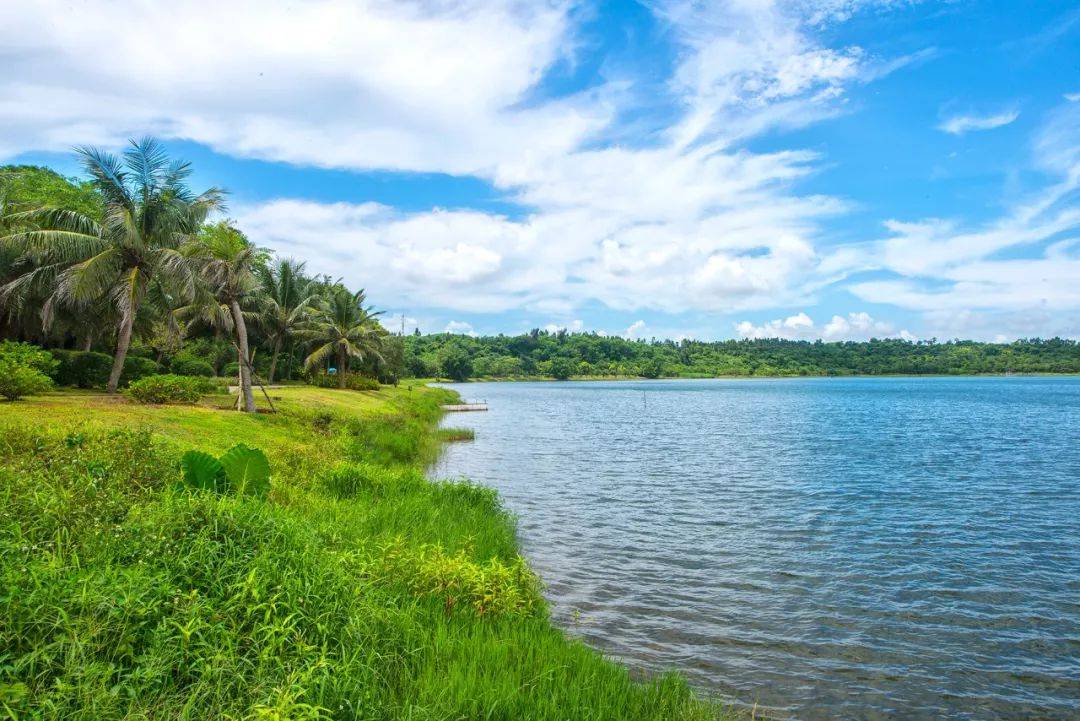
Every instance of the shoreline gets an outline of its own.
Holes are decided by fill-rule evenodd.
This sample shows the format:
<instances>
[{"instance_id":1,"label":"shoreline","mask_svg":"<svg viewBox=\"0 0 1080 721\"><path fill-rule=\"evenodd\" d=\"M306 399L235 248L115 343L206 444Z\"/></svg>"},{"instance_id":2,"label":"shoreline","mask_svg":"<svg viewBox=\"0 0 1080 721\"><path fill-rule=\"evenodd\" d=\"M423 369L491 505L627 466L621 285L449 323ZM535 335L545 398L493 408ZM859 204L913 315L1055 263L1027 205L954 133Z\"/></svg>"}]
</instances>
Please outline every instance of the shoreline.
<instances>
[{"instance_id":1,"label":"shoreline","mask_svg":"<svg viewBox=\"0 0 1080 721\"><path fill-rule=\"evenodd\" d=\"M649 378L638 376L572 376L566 379L558 379L548 376L490 377L482 377L470 378L463 381L437 378L417 379L404 379L410 382L447 384L548 382L556 383L565 382L633 382L699 380L796 380L819 379L863 379L886 378L964 378L1057 377L1080 377L1080 373L1064 372L1059 373L1047 372L1013 372L1011 373L974 373L952 374L928 373L924 374L908 373L886 374L818 374L794 375L701 375Z\"/></svg>"},{"instance_id":2,"label":"shoreline","mask_svg":"<svg viewBox=\"0 0 1080 721\"><path fill-rule=\"evenodd\" d=\"M207 716L250 718L260 709L320 709L320 719L353 703L377 717L485 718L497 715L529 721L599 717L615 721L733 721L747 716L727 702L694 692L680 673L641 676L555 625L537 579L522 555L514 519L493 489L466 481L433 481L425 472L447 445L440 403L459 396L453 390L410 386L362 392L290 385L274 391L277 413L237 414L222 395L191 405L141 405L123 396L67 389L0 406L0 494L8 511L0 528L19 543L0 543L10 597L26 600L0 606L15 670L4 679L19 683L20 694L8 704L17 712L47 705L70 714L91 703L106 719L198 705ZM270 466L270 492L265 499L180 488L180 456L191 449L220 456L239 442L264 451ZM122 698L87 680L87 659L113 658L112 676L128 690ZM36 649L52 650L36 656L34 675L21 674L18 661ZM206 668L210 674L149 676L155 669ZM119 613L114 599L138 596L139 614ZM62 526L63 554L53 546ZM109 633L85 634L105 622Z\"/></svg>"}]
</instances>

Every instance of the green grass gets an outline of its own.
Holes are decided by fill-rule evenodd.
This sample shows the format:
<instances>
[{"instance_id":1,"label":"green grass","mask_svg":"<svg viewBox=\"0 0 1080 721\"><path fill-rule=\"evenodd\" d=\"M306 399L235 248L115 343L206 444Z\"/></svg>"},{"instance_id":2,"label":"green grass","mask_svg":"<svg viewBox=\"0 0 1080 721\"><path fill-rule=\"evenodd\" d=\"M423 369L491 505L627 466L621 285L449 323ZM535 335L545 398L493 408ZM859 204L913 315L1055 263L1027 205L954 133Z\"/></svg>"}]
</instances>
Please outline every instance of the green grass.
<instances>
[{"instance_id":1,"label":"green grass","mask_svg":"<svg viewBox=\"0 0 1080 721\"><path fill-rule=\"evenodd\" d=\"M475 439L475 430L468 428L461 428L445 427L438 430L438 438L444 442L448 442L471 441Z\"/></svg>"},{"instance_id":2,"label":"green grass","mask_svg":"<svg viewBox=\"0 0 1080 721\"><path fill-rule=\"evenodd\" d=\"M450 397L445 390L404 387L365 392L297 387L271 391L278 413L246 415L220 409L222 396L195 406L144 406L94 393L63 392L0 406L0 719L402 719L441 721L464 719L625 719L688 720L729 718L729 711L698 701L676 675L636 682L629 672L551 626L537 580L518 554L513 519L502 510L494 491L467 483L429 483L421 469L437 454L439 405ZM176 490L179 456L191 447L217 454L239 442L262 448L272 460L272 490L267 500Z\"/></svg>"}]
</instances>

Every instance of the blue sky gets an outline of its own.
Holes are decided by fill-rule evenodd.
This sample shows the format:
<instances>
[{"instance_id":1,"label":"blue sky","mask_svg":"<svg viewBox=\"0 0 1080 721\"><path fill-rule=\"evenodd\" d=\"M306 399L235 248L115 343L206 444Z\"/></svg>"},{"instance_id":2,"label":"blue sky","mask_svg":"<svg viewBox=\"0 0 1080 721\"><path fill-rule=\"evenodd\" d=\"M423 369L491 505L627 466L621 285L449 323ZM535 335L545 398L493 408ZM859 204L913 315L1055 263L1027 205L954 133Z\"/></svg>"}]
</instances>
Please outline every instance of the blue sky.
<instances>
[{"instance_id":1,"label":"blue sky","mask_svg":"<svg viewBox=\"0 0 1080 721\"><path fill-rule=\"evenodd\" d=\"M11 8L0 31L7 70L0 80L0 160L47 164L72 175L79 172L69 148L84 144L118 148L128 138L153 133L196 166L196 186L221 185L231 192L230 214L254 240L367 290L375 304L427 332L518 333L533 327L565 327L638 337L953 338L1080 337L1080 11L1074 3L870 0L687 2L392 2L230 3L45 2Z\"/></svg>"}]
</instances>

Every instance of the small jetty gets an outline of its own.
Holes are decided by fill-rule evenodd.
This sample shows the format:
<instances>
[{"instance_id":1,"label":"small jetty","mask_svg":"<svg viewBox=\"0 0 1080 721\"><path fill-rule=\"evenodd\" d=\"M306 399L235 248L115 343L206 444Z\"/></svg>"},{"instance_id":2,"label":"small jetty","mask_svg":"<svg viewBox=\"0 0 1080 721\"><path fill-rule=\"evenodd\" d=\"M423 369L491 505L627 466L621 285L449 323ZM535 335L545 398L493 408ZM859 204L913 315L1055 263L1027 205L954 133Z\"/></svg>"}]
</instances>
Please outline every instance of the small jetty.
<instances>
[{"instance_id":1,"label":"small jetty","mask_svg":"<svg viewBox=\"0 0 1080 721\"><path fill-rule=\"evenodd\" d=\"M441 405L442 410L449 412L461 412L484 411L488 411L488 404L486 400L465 400L464 402L456 404L445 404Z\"/></svg>"}]
</instances>

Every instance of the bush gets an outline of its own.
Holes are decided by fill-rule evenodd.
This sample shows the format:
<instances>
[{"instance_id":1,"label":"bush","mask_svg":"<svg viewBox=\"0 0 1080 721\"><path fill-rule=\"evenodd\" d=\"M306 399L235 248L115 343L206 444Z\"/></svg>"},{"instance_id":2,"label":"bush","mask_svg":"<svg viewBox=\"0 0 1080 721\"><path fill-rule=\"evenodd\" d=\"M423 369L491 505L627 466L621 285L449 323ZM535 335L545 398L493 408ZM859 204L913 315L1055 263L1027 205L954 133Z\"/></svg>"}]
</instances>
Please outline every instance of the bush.
<instances>
[{"instance_id":1,"label":"bush","mask_svg":"<svg viewBox=\"0 0 1080 721\"><path fill-rule=\"evenodd\" d=\"M33 344L10 341L5 341L0 344L0 358L20 366L28 367L50 377L56 370L58 363L51 353Z\"/></svg>"},{"instance_id":2,"label":"bush","mask_svg":"<svg viewBox=\"0 0 1080 721\"><path fill-rule=\"evenodd\" d=\"M550 372L553 377L558 380L565 380L569 379L576 369L576 363L572 359L560 356L552 359Z\"/></svg>"},{"instance_id":3,"label":"bush","mask_svg":"<svg viewBox=\"0 0 1080 721\"><path fill-rule=\"evenodd\" d=\"M137 356L128 356L125 360L124 368L121 375L120 382L120 386L127 386L143 378L158 374L160 369L157 363L151 359Z\"/></svg>"},{"instance_id":4,"label":"bush","mask_svg":"<svg viewBox=\"0 0 1080 721\"><path fill-rule=\"evenodd\" d=\"M222 376L232 379L232 382L238 382L239 367L239 363L235 360L224 365L222 372Z\"/></svg>"},{"instance_id":5,"label":"bush","mask_svg":"<svg viewBox=\"0 0 1080 721\"><path fill-rule=\"evenodd\" d=\"M24 396L38 394L49 390L52 386L52 382L49 377L36 368L28 364L20 363L13 358L0 355L0 395L10 401L16 400Z\"/></svg>"},{"instance_id":6,"label":"bush","mask_svg":"<svg viewBox=\"0 0 1080 721\"><path fill-rule=\"evenodd\" d=\"M57 358L59 365L53 376L58 385L84 388L105 387L113 362L112 357L104 353L89 351L59 351L53 353Z\"/></svg>"},{"instance_id":7,"label":"bush","mask_svg":"<svg viewBox=\"0 0 1080 721\"><path fill-rule=\"evenodd\" d=\"M174 374L183 376L214 377L214 368L209 362L186 354L180 354L173 358L170 365L170 371Z\"/></svg>"},{"instance_id":8,"label":"bush","mask_svg":"<svg viewBox=\"0 0 1080 721\"><path fill-rule=\"evenodd\" d=\"M132 383L129 388L130 395L139 402L149 404L178 403L196 403L203 394L212 391L213 384L202 378L168 374L148 376Z\"/></svg>"},{"instance_id":9,"label":"bush","mask_svg":"<svg viewBox=\"0 0 1080 721\"><path fill-rule=\"evenodd\" d=\"M362 391L379 390L380 384L377 379L355 373L346 373L345 387L350 390ZM309 383L318 387L329 388L335 388L339 387L339 377L336 375L331 375L324 373L314 373L309 378Z\"/></svg>"}]
</instances>

